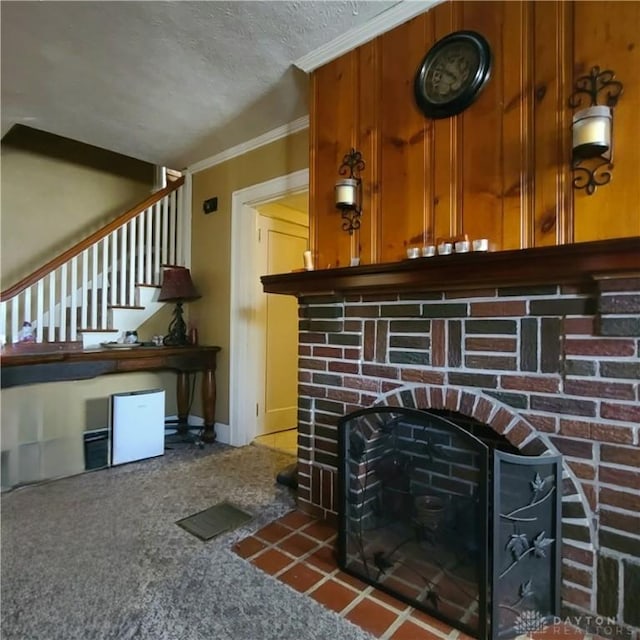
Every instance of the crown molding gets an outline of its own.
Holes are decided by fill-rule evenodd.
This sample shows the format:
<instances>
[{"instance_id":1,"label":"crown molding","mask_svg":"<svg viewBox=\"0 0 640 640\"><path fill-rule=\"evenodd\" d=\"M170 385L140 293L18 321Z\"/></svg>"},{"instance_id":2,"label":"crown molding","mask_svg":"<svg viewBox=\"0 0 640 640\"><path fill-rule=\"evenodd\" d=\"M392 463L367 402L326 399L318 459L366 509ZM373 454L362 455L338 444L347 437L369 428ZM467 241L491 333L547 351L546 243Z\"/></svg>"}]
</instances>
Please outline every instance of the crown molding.
<instances>
[{"instance_id":1,"label":"crown molding","mask_svg":"<svg viewBox=\"0 0 640 640\"><path fill-rule=\"evenodd\" d=\"M372 19L365 24L351 29L328 43L309 53L295 61L294 65L303 71L309 73L329 62L405 22L425 12L444 0L401 0L400 2Z\"/></svg>"},{"instance_id":2,"label":"crown molding","mask_svg":"<svg viewBox=\"0 0 640 640\"><path fill-rule=\"evenodd\" d=\"M306 115L254 138L229 148L217 154L196 163L187 168L188 173L193 174L217 165L244 154L303 130L309 128L309 116Z\"/></svg>"}]
</instances>

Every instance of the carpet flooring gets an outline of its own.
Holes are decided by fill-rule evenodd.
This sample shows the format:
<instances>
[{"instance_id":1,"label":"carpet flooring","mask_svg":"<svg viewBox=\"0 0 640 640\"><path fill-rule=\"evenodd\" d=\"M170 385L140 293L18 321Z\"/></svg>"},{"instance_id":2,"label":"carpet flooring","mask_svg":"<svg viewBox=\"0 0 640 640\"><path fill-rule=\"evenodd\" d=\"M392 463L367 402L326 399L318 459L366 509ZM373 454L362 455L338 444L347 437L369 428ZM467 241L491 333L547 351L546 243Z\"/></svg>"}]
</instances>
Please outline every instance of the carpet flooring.
<instances>
[{"instance_id":1,"label":"carpet flooring","mask_svg":"<svg viewBox=\"0 0 640 640\"><path fill-rule=\"evenodd\" d=\"M195 447L172 450L161 457L14 490L1 497L0 634L3 640L152 640L334 640L370 640L373 636L318 603L243 560L230 550L233 545L294 508L294 493L275 482L276 473L294 460L291 456L262 447L250 446L236 449L215 443L202 450ZM255 516L249 523L205 543L175 524L178 520L226 499Z\"/></svg>"}]
</instances>

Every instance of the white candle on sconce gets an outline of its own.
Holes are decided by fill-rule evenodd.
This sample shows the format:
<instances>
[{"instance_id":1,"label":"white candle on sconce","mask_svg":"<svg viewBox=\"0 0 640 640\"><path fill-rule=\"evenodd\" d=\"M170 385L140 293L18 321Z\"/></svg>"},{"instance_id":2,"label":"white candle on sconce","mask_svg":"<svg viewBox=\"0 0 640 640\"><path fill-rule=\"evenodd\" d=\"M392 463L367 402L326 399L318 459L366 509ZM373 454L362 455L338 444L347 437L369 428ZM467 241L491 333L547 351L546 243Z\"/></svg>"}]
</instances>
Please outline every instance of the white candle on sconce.
<instances>
[{"instance_id":1,"label":"white candle on sconce","mask_svg":"<svg viewBox=\"0 0 640 640\"><path fill-rule=\"evenodd\" d=\"M355 207L357 204L357 185L358 183L356 179L348 178L337 181L335 188L335 202L338 207Z\"/></svg>"},{"instance_id":2,"label":"white candle on sconce","mask_svg":"<svg viewBox=\"0 0 640 640\"><path fill-rule=\"evenodd\" d=\"M604 106L594 106L577 112L573 117L572 132L573 142L572 146L575 157L586 158L600 156L607 153L611 147L611 133L612 113L610 107Z\"/></svg>"}]
</instances>

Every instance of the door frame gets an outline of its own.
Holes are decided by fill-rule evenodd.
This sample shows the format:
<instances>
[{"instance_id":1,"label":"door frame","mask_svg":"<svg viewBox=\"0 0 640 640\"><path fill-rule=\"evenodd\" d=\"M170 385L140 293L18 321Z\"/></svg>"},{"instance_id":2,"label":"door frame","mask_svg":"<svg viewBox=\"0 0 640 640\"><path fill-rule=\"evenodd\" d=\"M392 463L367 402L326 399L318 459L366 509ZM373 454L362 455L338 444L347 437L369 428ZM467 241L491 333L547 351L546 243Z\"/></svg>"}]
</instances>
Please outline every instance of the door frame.
<instances>
[{"instance_id":1,"label":"door frame","mask_svg":"<svg viewBox=\"0 0 640 640\"><path fill-rule=\"evenodd\" d=\"M309 189L309 169L304 169L232 192L231 215L230 342L229 364L230 368L230 445L242 446L250 443L257 434L255 408L258 401L256 385L252 384L258 364L257 349L259 331L264 329L255 322L258 290L255 281L262 274L258 273L258 262L252 249L256 240L257 212L253 207Z\"/></svg>"},{"instance_id":2,"label":"door frame","mask_svg":"<svg viewBox=\"0 0 640 640\"><path fill-rule=\"evenodd\" d=\"M298 372L298 345L296 340L292 345L292 334L298 336L298 311L297 300L294 296L270 295L264 294L261 282L256 278L257 293L256 308L256 365L254 377L259 405L256 420L256 436L273 434L283 429L297 428ZM309 246L309 233L308 214L306 222L287 220L263 214L263 206L259 204L256 208L257 213L258 237L262 239L257 246L256 256L259 264L258 271L260 275L285 272L300 267L303 263L303 253ZM269 337L272 327L269 315L272 305L287 304L286 316L280 318L286 328L283 338L287 349L291 348L292 361L287 357L285 367L280 360L280 350L268 351ZM280 378L280 382L284 382L288 388L286 408L290 421L276 420L278 426L272 430L265 430L269 422L269 409L275 408L269 404L267 393L269 389L275 390L279 386L277 377L282 375L285 369L290 379ZM271 255L270 238L283 234L288 236L287 244L294 241L299 244L295 249L289 245L290 259L277 271L268 263ZM273 326L281 324L277 320ZM273 361L269 367L269 359Z\"/></svg>"}]
</instances>

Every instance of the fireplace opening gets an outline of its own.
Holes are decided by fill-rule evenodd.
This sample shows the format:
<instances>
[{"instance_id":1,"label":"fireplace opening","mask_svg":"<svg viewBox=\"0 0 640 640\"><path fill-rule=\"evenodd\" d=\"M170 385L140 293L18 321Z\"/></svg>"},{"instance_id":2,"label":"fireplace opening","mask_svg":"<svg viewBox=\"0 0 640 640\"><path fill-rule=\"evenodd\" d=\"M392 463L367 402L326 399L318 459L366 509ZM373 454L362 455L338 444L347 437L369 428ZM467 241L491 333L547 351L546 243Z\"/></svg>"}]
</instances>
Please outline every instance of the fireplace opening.
<instances>
[{"instance_id":1,"label":"fireplace opening","mask_svg":"<svg viewBox=\"0 0 640 640\"><path fill-rule=\"evenodd\" d=\"M392 407L376 407L349 414L339 421L339 525L338 550L341 569L478 638L508 638L539 629L560 612L560 554L561 456L523 456L507 440L482 423L455 412L417 410Z\"/></svg>"}]
</instances>

